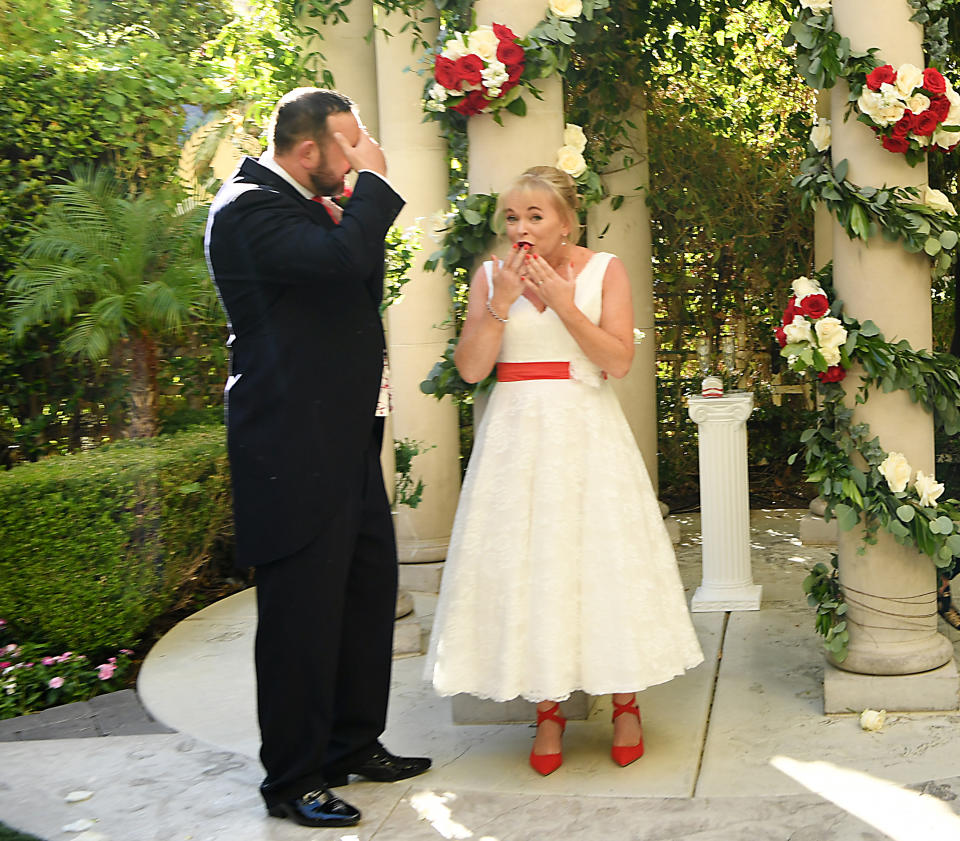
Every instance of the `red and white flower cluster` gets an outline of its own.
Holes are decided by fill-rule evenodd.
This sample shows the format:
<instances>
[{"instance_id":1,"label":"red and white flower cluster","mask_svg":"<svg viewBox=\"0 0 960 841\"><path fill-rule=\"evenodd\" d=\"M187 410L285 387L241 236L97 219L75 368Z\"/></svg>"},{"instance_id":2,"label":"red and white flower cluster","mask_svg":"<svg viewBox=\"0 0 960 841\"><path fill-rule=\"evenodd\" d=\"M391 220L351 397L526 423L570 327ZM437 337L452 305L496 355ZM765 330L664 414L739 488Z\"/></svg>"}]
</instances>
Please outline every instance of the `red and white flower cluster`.
<instances>
[{"instance_id":1,"label":"red and white flower cluster","mask_svg":"<svg viewBox=\"0 0 960 841\"><path fill-rule=\"evenodd\" d=\"M935 68L921 69L907 62L895 70L889 63L876 68L866 77L866 84L856 103L866 122L880 137L884 148L894 153L906 153L911 150L920 151L932 145L948 151L960 142L960 96L945 77Z\"/></svg>"},{"instance_id":2,"label":"red and white flower cluster","mask_svg":"<svg viewBox=\"0 0 960 841\"><path fill-rule=\"evenodd\" d=\"M847 332L840 319L827 315L830 310L830 303L825 293L816 281L805 277L798 277L792 284L793 294L790 298L782 319L782 325L774 330L777 340L792 369L801 372L814 367L821 382L839 382L846 376L846 370L842 362L841 349L847 340Z\"/></svg>"},{"instance_id":3,"label":"red and white flower cluster","mask_svg":"<svg viewBox=\"0 0 960 841\"><path fill-rule=\"evenodd\" d=\"M517 36L506 26L495 23L491 26L480 26L466 34L458 33L448 40L434 62L434 84L428 89L424 104L425 110L437 112L452 110L468 116L494 111L506 104L504 98L519 82L525 66L525 54Z\"/></svg>"}]
</instances>

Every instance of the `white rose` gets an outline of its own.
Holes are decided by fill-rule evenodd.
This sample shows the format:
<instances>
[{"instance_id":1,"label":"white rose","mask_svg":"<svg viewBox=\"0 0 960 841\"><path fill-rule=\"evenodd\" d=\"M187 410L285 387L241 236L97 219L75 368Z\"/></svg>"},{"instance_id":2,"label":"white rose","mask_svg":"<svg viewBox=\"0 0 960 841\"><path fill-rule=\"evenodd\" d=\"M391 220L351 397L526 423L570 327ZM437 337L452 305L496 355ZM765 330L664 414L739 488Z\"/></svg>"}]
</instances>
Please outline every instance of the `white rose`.
<instances>
[{"instance_id":1,"label":"white rose","mask_svg":"<svg viewBox=\"0 0 960 841\"><path fill-rule=\"evenodd\" d=\"M909 482L912 470L904 455L898 452L892 451L887 456L878 469L881 474L886 480L890 490L896 493L902 492Z\"/></svg>"},{"instance_id":2,"label":"white rose","mask_svg":"<svg viewBox=\"0 0 960 841\"><path fill-rule=\"evenodd\" d=\"M805 276L801 276L792 281L792 290L798 304L806 295L813 294L822 294L823 290L817 282L810 279Z\"/></svg>"},{"instance_id":3,"label":"white rose","mask_svg":"<svg viewBox=\"0 0 960 841\"><path fill-rule=\"evenodd\" d=\"M930 100L927 96L921 93L916 93L907 99L906 106L910 110L915 114L921 113L929 108Z\"/></svg>"},{"instance_id":4,"label":"white rose","mask_svg":"<svg viewBox=\"0 0 960 841\"><path fill-rule=\"evenodd\" d=\"M431 99L440 102L445 101L448 97L448 93L447 89L438 83L436 83L429 89L429 95Z\"/></svg>"},{"instance_id":5,"label":"white rose","mask_svg":"<svg viewBox=\"0 0 960 841\"><path fill-rule=\"evenodd\" d=\"M830 121L824 118L820 118L815 126L814 125L810 133L810 139L817 151L822 152L829 148L832 142L832 131Z\"/></svg>"},{"instance_id":6,"label":"white rose","mask_svg":"<svg viewBox=\"0 0 960 841\"><path fill-rule=\"evenodd\" d=\"M841 356L839 346L820 346L819 349L822 356L828 366L834 366L840 364L841 360Z\"/></svg>"},{"instance_id":7,"label":"white rose","mask_svg":"<svg viewBox=\"0 0 960 841\"><path fill-rule=\"evenodd\" d=\"M499 40L493 31L491 26L479 26L476 30L470 33L467 42L467 46L471 52L476 54L487 63L496 58Z\"/></svg>"},{"instance_id":8,"label":"white rose","mask_svg":"<svg viewBox=\"0 0 960 841\"><path fill-rule=\"evenodd\" d=\"M944 484L936 482L935 476L927 476L921 471L917 471L914 487L920 498L920 505L926 507L935 507L938 499L944 491Z\"/></svg>"},{"instance_id":9,"label":"white rose","mask_svg":"<svg viewBox=\"0 0 960 841\"><path fill-rule=\"evenodd\" d=\"M587 167L586 162L581 152L571 146L564 145L558 150L555 166L575 178L577 178L585 172Z\"/></svg>"},{"instance_id":10,"label":"white rose","mask_svg":"<svg viewBox=\"0 0 960 841\"><path fill-rule=\"evenodd\" d=\"M847 332L839 319L831 316L820 318L816 323L815 328L819 345L822 351L825 347L830 348L837 348L845 342L847 337Z\"/></svg>"},{"instance_id":11,"label":"white rose","mask_svg":"<svg viewBox=\"0 0 960 841\"><path fill-rule=\"evenodd\" d=\"M910 138L918 143L922 147L928 146L931 142L931 136L922 135L918 136L911 133Z\"/></svg>"},{"instance_id":12,"label":"white rose","mask_svg":"<svg viewBox=\"0 0 960 841\"><path fill-rule=\"evenodd\" d=\"M896 70L897 75L896 84L896 88L903 97L909 97L916 88L922 87L923 83L923 70L910 63L905 63Z\"/></svg>"},{"instance_id":13,"label":"white rose","mask_svg":"<svg viewBox=\"0 0 960 841\"><path fill-rule=\"evenodd\" d=\"M940 212L945 212L951 216L956 216L957 212L954 206L943 192L929 187L925 187L922 198L924 204ZM951 133L954 137L954 142L960 138L960 134L956 133Z\"/></svg>"},{"instance_id":14,"label":"white rose","mask_svg":"<svg viewBox=\"0 0 960 841\"><path fill-rule=\"evenodd\" d=\"M582 153L586 145L586 137L581 127L575 124L566 123L563 135L563 144L573 148Z\"/></svg>"},{"instance_id":15,"label":"white rose","mask_svg":"<svg viewBox=\"0 0 960 841\"><path fill-rule=\"evenodd\" d=\"M905 104L901 101L884 96L882 92L875 92L865 87L857 102L859 109L878 125L887 126L899 121L905 109Z\"/></svg>"},{"instance_id":16,"label":"white rose","mask_svg":"<svg viewBox=\"0 0 960 841\"><path fill-rule=\"evenodd\" d=\"M549 0L549 8L558 18L578 18L582 13L582 4L581 0Z\"/></svg>"},{"instance_id":17,"label":"white rose","mask_svg":"<svg viewBox=\"0 0 960 841\"><path fill-rule=\"evenodd\" d=\"M467 55L470 51L463 39L463 33L458 33L446 43L441 55L454 61Z\"/></svg>"},{"instance_id":18,"label":"white rose","mask_svg":"<svg viewBox=\"0 0 960 841\"><path fill-rule=\"evenodd\" d=\"M886 710L878 710L866 709L861 713L860 720L860 725L863 730L870 731L876 731L882 728L885 721L886 714Z\"/></svg>"},{"instance_id":19,"label":"white rose","mask_svg":"<svg viewBox=\"0 0 960 841\"><path fill-rule=\"evenodd\" d=\"M800 0L800 5L804 8L806 8L818 13L822 13L830 11L831 7L831 0Z\"/></svg>"},{"instance_id":20,"label":"white rose","mask_svg":"<svg viewBox=\"0 0 960 841\"><path fill-rule=\"evenodd\" d=\"M813 341L813 335L810 322L801 315L796 315L791 323L783 328L788 343L791 344Z\"/></svg>"},{"instance_id":21,"label":"white rose","mask_svg":"<svg viewBox=\"0 0 960 841\"><path fill-rule=\"evenodd\" d=\"M960 142L960 132L955 132L945 131L938 128L934 133L931 138L934 143L942 148L947 149Z\"/></svg>"}]
</instances>

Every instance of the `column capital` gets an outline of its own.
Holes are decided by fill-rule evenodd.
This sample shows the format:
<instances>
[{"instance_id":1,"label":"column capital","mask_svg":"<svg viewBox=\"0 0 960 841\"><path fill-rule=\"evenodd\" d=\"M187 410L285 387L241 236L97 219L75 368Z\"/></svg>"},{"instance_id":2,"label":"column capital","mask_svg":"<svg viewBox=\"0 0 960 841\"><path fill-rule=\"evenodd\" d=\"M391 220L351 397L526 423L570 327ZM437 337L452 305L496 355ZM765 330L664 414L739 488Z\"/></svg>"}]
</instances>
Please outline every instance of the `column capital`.
<instances>
[{"instance_id":1,"label":"column capital","mask_svg":"<svg viewBox=\"0 0 960 841\"><path fill-rule=\"evenodd\" d=\"M745 423L753 409L753 392L733 392L720 397L704 397L697 395L688 395L688 413L691 419L699 425L706 422L725 423Z\"/></svg>"}]
</instances>

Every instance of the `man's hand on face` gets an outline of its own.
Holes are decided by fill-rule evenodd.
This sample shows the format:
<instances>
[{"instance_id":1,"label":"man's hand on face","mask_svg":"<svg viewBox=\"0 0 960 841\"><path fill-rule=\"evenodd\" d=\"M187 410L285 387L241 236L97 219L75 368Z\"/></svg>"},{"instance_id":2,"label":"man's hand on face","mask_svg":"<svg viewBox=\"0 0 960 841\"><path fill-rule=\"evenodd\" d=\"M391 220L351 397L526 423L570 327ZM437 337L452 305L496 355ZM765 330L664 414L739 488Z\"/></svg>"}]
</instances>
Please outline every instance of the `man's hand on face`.
<instances>
[{"instance_id":1,"label":"man's hand on face","mask_svg":"<svg viewBox=\"0 0 960 841\"><path fill-rule=\"evenodd\" d=\"M387 172L385 157L380 147L369 135L365 130L361 129L356 145L352 145L342 133L334 132L333 137L340 147L351 166L353 170L358 171L366 169L385 176Z\"/></svg>"}]
</instances>

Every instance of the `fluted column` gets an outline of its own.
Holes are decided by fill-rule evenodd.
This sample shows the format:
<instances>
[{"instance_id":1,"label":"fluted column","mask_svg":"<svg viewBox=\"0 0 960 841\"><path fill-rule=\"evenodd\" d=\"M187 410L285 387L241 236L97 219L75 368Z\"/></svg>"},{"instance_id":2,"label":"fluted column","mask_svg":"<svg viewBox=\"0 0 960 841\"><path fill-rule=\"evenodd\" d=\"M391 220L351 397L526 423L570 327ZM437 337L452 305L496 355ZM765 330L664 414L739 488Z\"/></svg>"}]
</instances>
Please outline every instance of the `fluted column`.
<instances>
[{"instance_id":1,"label":"fluted column","mask_svg":"<svg viewBox=\"0 0 960 841\"><path fill-rule=\"evenodd\" d=\"M422 243L401 299L386 311L394 406L393 437L421 441L431 448L415 457L412 473L424 481L425 491L419 508L400 507L397 516L398 555L401 562L437 561L445 558L459 491L459 429L457 409L450 400L438 401L420 392L419 385L435 361L441 357L452 331L449 277L441 272L426 272L422 266L430 251L430 242ZM397 221L404 227L418 225L418 220L446 209L448 185L446 146L435 122L423 122L421 106L422 78L403 69L418 62L419 52L411 53L409 36L400 33L387 38L379 29L375 39L377 64L380 140L388 160L390 180L407 202ZM391 33L399 33L407 19L401 12L381 16L377 23ZM436 18L436 9L423 9L420 14ZM432 32L425 26L426 37L436 36L436 23Z\"/></svg>"},{"instance_id":2,"label":"fluted column","mask_svg":"<svg viewBox=\"0 0 960 841\"><path fill-rule=\"evenodd\" d=\"M628 134L630 166L626 166L624 151L616 154L601 179L609 195L623 197L622 205L615 211L609 198L587 210L587 244L592 250L614 252L623 262L630 279L635 327L646 335L635 347L635 356L629 373L621 379L613 379L613 386L641 452L655 491L658 487L656 371L656 350L650 221L647 199L649 188L649 163L646 127L646 110L634 107L630 118L637 128Z\"/></svg>"},{"instance_id":3,"label":"fluted column","mask_svg":"<svg viewBox=\"0 0 960 841\"><path fill-rule=\"evenodd\" d=\"M693 596L690 609L694 612L759 609L762 587L753 583L750 555L749 495L746 422L753 408L753 394L745 392L714 398L692 396L688 398L688 414L699 426L699 472L701 507L702 555L702 582Z\"/></svg>"},{"instance_id":4,"label":"fluted column","mask_svg":"<svg viewBox=\"0 0 960 841\"><path fill-rule=\"evenodd\" d=\"M904 675L934 669L952 660L952 645L937 632L935 567L928 557L900 545L882 529L876 544L863 547L862 528L840 533L839 550L840 581L848 603L847 626L850 635L849 654L839 668L868 675ZM915 349L931 347L930 267L926 256L907 253L901 244L875 236L867 243L850 239L835 222L834 245L834 282L847 313L861 321L873 320L887 338L906 338ZM906 392L872 389L867 403L854 406L853 397L861 372L855 367L844 380L849 405L854 409L853 423L867 423L885 450L903 452L914 471L934 472L933 418L920 406L911 402ZM905 0L834 0L836 30L849 38L854 51L878 46L881 60L896 67L907 61L923 68L922 27L910 21L913 11ZM845 158L850 164L848 179L859 185L923 185L927 179L926 164L909 167L902 155L886 152L867 126L852 119L844 121L849 88L842 82L835 87L832 100L833 157L835 165Z\"/></svg>"},{"instance_id":5,"label":"fluted column","mask_svg":"<svg viewBox=\"0 0 960 841\"><path fill-rule=\"evenodd\" d=\"M492 116L484 114L472 116L468 123L469 157L468 174L469 188L472 193L501 192L512 179L531 166L553 164L562 142L564 123L561 79L557 73L536 82L543 98L539 100L527 92L523 97L527 105L527 114L522 118L501 110L503 126L496 124ZM490 25L495 22L509 26L517 35L523 35L544 17L546 5L538 0L477 0L475 7L477 25Z\"/></svg>"}]
</instances>

